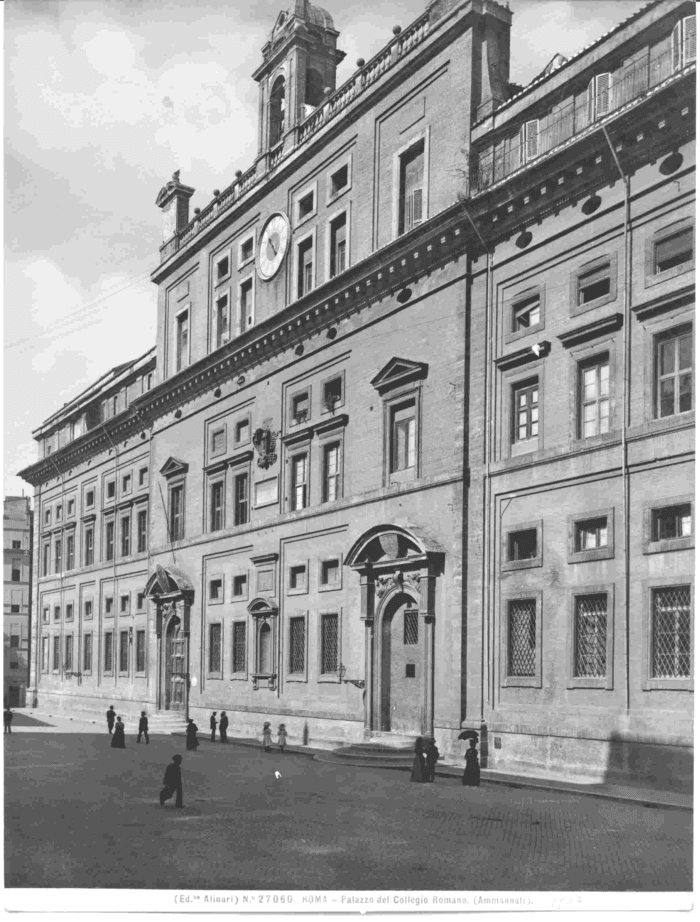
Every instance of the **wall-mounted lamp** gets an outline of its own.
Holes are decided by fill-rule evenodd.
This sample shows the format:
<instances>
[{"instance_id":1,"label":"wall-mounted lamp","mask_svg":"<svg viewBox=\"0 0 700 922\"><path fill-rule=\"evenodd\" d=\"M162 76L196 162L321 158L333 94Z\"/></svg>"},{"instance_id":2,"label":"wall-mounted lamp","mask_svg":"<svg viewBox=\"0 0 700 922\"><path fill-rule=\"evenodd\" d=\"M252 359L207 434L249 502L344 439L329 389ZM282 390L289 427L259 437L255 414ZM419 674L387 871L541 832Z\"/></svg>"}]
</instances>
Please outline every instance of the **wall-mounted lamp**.
<instances>
[{"instance_id":1,"label":"wall-mounted lamp","mask_svg":"<svg viewBox=\"0 0 700 922\"><path fill-rule=\"evenodd\" d=\"M339 668L339 672L340 680L343 684L351 684L359 689L365 689L365 681L362 679L346 679L345 676L346 671L347 671L345 666L341 664Z\"/></svg>"}]
</instances>

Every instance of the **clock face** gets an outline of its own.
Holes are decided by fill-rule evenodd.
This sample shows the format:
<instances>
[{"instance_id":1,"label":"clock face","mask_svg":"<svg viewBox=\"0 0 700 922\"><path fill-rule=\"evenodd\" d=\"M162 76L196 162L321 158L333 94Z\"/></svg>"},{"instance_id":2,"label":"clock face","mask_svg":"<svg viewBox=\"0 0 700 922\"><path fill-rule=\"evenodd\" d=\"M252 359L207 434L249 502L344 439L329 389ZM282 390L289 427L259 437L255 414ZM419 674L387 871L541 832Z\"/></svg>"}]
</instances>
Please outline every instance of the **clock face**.
<instances>
[{"instance_id":1,"label":"clock face","mask_svg":"<svg viewBox=\"0 0 700 922\"><path fill-rule=\"evenodd\" d=\"M259 243L257 255L257 270L260 278L266 281L272 279L277 272L284 258L288 247L290 236L290 227L288 218L283 213L276 213L269 218L262 232Z\"/></svg>"}]
</instances>

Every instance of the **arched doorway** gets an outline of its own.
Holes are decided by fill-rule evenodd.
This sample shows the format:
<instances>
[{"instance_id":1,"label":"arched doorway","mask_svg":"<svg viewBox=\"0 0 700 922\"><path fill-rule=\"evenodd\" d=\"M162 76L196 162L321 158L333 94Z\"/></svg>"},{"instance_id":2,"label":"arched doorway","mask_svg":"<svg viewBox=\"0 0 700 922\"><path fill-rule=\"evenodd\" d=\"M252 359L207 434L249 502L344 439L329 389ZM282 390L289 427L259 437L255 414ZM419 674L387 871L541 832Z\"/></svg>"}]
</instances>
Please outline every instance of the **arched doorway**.
<instances>
[{"instance_id":1,"label":"arched doorway","mask_svg":"<svg viewBox=\"0 0 700 922\"><path fill-rule=\"evenodd\" d=\"M180 619L175 615L169 622L166 633L164 691L164 709L169 710L181 710L185 709L186 694L185 637Z\"/></svg>"},{"instance_id":2,"label":"arched doorway","mask_svg":"<svg viewBox=\"0 0 700 922\"><path fill-rule=\"evenodd\" d=\"M402 591L389 600L382 615L381 634L380 730L418 734L422 732L423 678L423 648L417 600Z\"/></svg>"}]
</instances>

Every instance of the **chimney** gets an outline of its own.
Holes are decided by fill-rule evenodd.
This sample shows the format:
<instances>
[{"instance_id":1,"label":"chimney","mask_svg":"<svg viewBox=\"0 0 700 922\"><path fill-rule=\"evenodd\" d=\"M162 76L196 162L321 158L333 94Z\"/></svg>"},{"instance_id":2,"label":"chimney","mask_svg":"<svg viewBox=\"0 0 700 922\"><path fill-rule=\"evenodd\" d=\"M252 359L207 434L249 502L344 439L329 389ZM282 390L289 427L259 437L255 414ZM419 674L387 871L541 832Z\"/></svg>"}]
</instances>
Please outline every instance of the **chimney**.
<instances>
[{"instance_id":1,"label":"chimney","mask_svg":"<svg viewBox=\"0 0 700 922\"><path fill-rule=\"evenodd\" d=\"M478 85L476 118L477 122L489 115L510 97L508 87L510 76L510 32L512 17L510 9L490 0L484 0L480 29L480 40L481 64L478 73L473 74Z\"/></svg>"},{"instance_id":2,"label":"chimney","mask_svg":"<svg viewBox=\"0 0 700 922\"><path fill-rule=\"evenodd\" d=\"M189 201L196 189L180 184L180 170L173 172L172 178L160 191L156 200L156 205L162 209L162 220L163 242L167 242L174 234L182 230L189 222Z\"/></svg>"}]
</instances>

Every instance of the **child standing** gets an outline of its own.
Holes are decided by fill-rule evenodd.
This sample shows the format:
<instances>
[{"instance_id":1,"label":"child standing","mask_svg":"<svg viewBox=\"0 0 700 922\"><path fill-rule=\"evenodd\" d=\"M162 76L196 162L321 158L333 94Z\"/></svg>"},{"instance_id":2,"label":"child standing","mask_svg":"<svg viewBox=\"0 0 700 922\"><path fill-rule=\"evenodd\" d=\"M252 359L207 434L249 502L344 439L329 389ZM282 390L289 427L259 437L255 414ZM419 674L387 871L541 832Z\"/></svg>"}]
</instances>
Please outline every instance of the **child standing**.
<instances>
[{"instance_id":1,"label":"child standing","mask_svg":"<svg viewBox=\"0 0 700 922\"><path fill-rule=\"evenodd\" d=\"M287 732L284 724L283 723L278 726L278 744L282 753L284 752L287 740Z\"/></svg>"},{"instance_id":2,"label":"child standing","mask_svg":"<svg viewBox=\"0 0 700 922\"><path fill-rule=\"evenodd\" d=\"M271 742L272 741L271 726L269 722L265 722L263 726L263 744L266 752L270 752Z\"/></svg>"}]
</instances>

